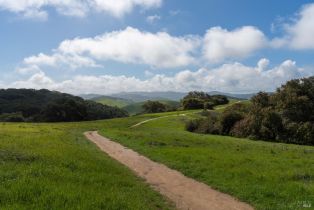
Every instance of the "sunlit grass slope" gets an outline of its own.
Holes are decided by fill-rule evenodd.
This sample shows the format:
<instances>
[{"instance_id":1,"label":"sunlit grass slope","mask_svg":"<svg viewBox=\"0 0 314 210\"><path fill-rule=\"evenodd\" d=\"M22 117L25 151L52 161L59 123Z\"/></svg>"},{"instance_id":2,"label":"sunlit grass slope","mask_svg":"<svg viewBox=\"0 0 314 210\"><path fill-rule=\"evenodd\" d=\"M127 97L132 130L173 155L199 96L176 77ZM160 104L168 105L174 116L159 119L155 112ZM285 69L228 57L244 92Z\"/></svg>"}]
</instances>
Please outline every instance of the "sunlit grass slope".
<instances>
[{"instance_id":1,"label":"sunlit grass slope","mask_svg":"<svg viewBox=\"0 0 314 210\"><path fill-rule=\"evenodd\" d=\"M84 209L88 210L93 209L132 209L136 210L141 209L166 209L170 208L169 206L160 195L151 189L127 169L108 157L95 146L84 138L82 132L102 124L102 122L97 123L45 124L0 124L0 209L24 210L35 209Z\"/></svg>"},{"instance_id":2,"label":"sunlit grass slope","mask_svg":"<svg viewBox=\"0 0 314 210\"><path fill-rule=\"evenodd\" d=\"M128 128L133 124L150 117L146 115L124 119L113 120L104 122L101 133L145 155L154 160L165 164L172 168L180 171L186 175L194 178L251 204L261 210L288 210L305 209L302 207L310 204L313 206L309 209L314 209L314 147L280 144L221 136L205 135L190 133L184 130L184 125L188 115L184 116L180 115L157 119L141 125L135 128ZM150 116L157 117L157 114Z\"/></svg>"},{"instance_id":3,"label":"sunlit grass slope","mask_svg":"<svg viewBox=\"0 0 314 210\"><path fill-rule=\"evenodd\" d=\"M261 210L293 210L302 209L310 203L312 207L305 209L313 209L314 199L314 147L273 143L221 136L195 134L185 131L184 126L189 117L195 117L195 111L185 111L159 114L143 115L127 118L92 122L60 124L0 124L0 209L166 209L170 207L158 194L154 192L128 170L105 155L83 137L82 132L89 130L98 130L104 135L151 158L215 188L232 195L243 201L247 202ZM159 118L131 129L132 125L151 118Z\"/></svg>"}]
</instances>

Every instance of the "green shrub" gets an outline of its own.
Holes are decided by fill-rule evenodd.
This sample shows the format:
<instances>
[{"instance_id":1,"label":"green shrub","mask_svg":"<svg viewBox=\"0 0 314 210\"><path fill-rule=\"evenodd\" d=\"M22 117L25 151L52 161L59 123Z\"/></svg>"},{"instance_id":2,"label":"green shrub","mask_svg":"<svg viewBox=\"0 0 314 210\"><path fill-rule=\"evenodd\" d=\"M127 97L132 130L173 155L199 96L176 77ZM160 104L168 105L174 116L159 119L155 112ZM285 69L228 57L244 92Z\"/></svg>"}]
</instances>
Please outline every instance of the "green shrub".
<instances>
[{"instance_id":1,"label":"green shrub","mask_svg":"<svg viewBox=\"0 0 314 210\"><path fill-rule=\"evenodd\" d=\"M220 124L221 134L226 135L228 135L231 130L236 123L244 118L243 114L236 112L224 112L221 117L220 122Z\"/></svg>"},{"instance_id":2,"label":"green shrub","mask_svg":"<svg viewBox=\"0 0 314 210\"><path fill-rule=\"evenodd\" d=\"M245 118L241 120L236 122L232 128L229 135L241 138L248 137L252 132L252 119L248 117Z\"/></svg>"},{"instance_id":3,"label":"green shrub","mask_svg":"<svg viewBox=\"0 0 314 210\"><path fill-rule=\"evenodd\" d=\"M201 119L194 119L192 120L188 120L190 121L186 122L185 127L186 130L192 132L194 132L198 127L201 121Z\"/></svg>"},{"instance_id":4,"label":"green shrub","mask_svg":"<svg viewBox=\"0 0 314 210\"><path fill-rule=\"evenodd\" d=\"M5 114L1 114L0 117L0 121L5 122L24 122L25 120L22 114L23 113L3 113Z\"/></svg>"}]
</instances>

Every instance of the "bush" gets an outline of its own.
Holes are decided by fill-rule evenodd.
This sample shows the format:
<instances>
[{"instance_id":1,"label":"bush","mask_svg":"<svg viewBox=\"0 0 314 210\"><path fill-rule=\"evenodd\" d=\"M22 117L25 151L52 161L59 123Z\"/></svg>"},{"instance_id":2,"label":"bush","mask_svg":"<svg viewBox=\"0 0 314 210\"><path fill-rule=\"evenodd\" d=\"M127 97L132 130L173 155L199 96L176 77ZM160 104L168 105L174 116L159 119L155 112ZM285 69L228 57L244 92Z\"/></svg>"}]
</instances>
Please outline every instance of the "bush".
<instances>
[{"instance_id":1,"label":"bush","mask_svg":"<svg viewBox=\"0 0 314 210\"><path fill-rule=\"evenodd\" d=\"M301 144L310 145L314 145L314 123L312 122L300 123L290 122L288 123L287 123L285 127L286 129L286 134L285 139L290 143Z\"/></svg>"},{"instance_id":2,"label":"bush","mask_svg":"<svg viewBox=\"0 0 314 210\"><path fill-rule=\"evenodd\" d=\"M227 112L223 113L220 120L220 124L221 134L226 135L228 135L231 130L236 123L244 118L243 114L236 112Z\"/></svg>"},{"instance_id":3,"label":"bush","mask_svg":"<svg viewBox=\"0 0 314 210\"><path fill-rule=\"evenodd\" d=\"M195 132L195 131L199 126L201 122L201 120L199 119L195 119L188 121L185 126L185 128L186 130L191 132Z\"/></svg>"},{"instance_id":4,"label":"bush","mask_svg":"<svg viewBox=\"0 0 314 210\"><path fill-rule=\"evenodd\" d=\"M0 117L0 121L5 122L24 122L25 120L22 114L23 113L3 113L5 114L1 114Z\"/></svg>"},{"instance_id":5,"label":"bush","mask_svg":"<svg viewBox=\"0 0 314 210\"><path fill-rule=\"evenodd\" d=\"M248 117L245 118L235 123L230 132L230 135L233 136L241 138L248 137L252 132L252 119Z\"/></svg>"},{"instance_id":6,"label":"bush","mask_svg":"<svg viewBox=\"0 0 314 210\"><path fill-rule=\"evenodd\" d=\"M210 116L209 114L209 116L205 118L195 119L191 120L186 123L186 130L192 132L200 133L205 134L219 134L219 125L216 117L214 116Z\"/></svg>"}]
</instances>

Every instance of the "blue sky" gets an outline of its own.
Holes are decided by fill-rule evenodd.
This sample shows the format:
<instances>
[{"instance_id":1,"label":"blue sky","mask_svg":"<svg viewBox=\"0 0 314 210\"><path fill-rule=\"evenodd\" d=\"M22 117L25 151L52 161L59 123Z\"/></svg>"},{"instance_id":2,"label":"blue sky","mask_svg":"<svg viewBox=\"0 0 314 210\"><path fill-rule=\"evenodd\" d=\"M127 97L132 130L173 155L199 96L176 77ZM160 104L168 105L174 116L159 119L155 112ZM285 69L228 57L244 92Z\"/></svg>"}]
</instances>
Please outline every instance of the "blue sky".
<instances>
[{"instance_id":1,"label":"blue sky","mask_svg":"<svg viewBox=\"0 0 314 210\"><path fill-rule=\"evenodd\" d=\"M288 80L313 75L314 69L314 34L314 2L302 0L296 1L289 0L285 1L273 0L256 1L248 0L229 1L225 0L201 0L197 1L181 0L96 0L68 1L52 0L45 4L39 1L14 0L10 1L0 0L0 69L1 73L0 88L47 88L76 94L85 93L93 93L108 94L123 91L188 91L193 90L238 92L272 91Z\"/></svg>"}]
</instances>

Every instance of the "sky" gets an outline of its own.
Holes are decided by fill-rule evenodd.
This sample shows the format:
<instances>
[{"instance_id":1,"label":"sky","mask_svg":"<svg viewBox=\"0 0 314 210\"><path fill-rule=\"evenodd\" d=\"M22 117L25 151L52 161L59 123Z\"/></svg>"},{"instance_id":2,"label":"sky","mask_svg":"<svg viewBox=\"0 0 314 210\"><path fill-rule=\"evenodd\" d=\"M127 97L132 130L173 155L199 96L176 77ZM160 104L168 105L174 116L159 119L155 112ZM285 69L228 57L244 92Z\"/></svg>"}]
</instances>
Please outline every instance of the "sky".
<instances>
[{"instance_id":1,"label":"sky","mask_svg":"<svg viewBox=\"0 0 314 210\"><path fill-rule=\"evenodd\" d=\"M314 2L303 0L239 0L235 1L227 0L79 0L0 0L0 88L42 88L75 94L109 94L121 92L146 91L172 91L185 92L194 90L209 91L218 91L234 93L251 93L261 91L273 91L288 80L305 77L314 76Z\"/></svg>"}]
</instances>

